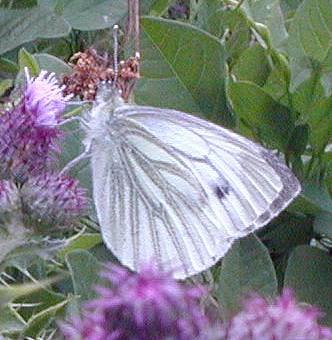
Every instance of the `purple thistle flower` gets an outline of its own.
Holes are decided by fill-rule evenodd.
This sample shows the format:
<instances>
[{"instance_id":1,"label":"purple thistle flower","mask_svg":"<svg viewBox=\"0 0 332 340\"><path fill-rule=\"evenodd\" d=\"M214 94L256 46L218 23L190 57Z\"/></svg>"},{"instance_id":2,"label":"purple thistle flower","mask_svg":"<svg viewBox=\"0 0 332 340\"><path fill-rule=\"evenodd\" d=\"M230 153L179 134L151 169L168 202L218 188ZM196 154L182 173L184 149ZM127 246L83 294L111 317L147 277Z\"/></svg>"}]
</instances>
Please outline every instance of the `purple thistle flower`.
<instances>
[{"instance_id":1,"label":"purple thistle flower","mask_svg":"<svg viewBox=\"0 0 332 340\"><path fill-rule=\"evenodd\" d=\"M2 178L14 177L17 179L25 180L26 176L37 174L48 166L51 160L51 153L60 151L55 141L61 136L61 131L57 125L60 121L60 116L64 109L69 98L62 95L62 88L58 86L53 74L46 76L46 72L42 71L38 77L34 79L27 74L27 84L22 101L14 108L0 115L0 161L2 166L0 172Z\"/></svg>"},{"instance_id":2,"label":"purple thistle flower","mask_svg":"<svg viewBox=\"0 0 332 340\"><path fill-rule=\"evenodd\" d=\"M300 307L296 302L293 293L289 290L285 290L281 296L276 298L271 305L262 297L254 296L246 300L244 304L244 309L236 315L234 317L227 326L227 334L225 339L230 340L240 340L244 339L261 340L332 340L332 329L320 326L317 321L318 317L322 315L315 307Z\"/></svg>"},{"instance_id":3,"label":"purple thistle flower","mask_svg":"<svg viewBox=\"0 0 332 340\"><path fill-rule=\"evenodd\" d=\"M98 287L99 298L88 303L83 319L75 318L69 323L60 326L66 340L79 340L77 339L92 340L110 339L119 340L131 339L144 340L191 340L198 336L208 324L208 318L202 313L199 303L199 299L205 291L200 287L190 288L175 281L169 273L158 272L150 266L143 268L139 274L133 274L121 267L112 265L107 272L101 275L111 283L111 288Z\"/></svg>"},{"instance_id":4,"label":"purple thistle flower","mask_svg":"<svg viewBox=\"0 0 332 340\"><path fill-rule=\"evenodd\" d=\"M86 190L79 187L77 180L58 174L44 173L38 176L29 178L24 184L21 190L22 206L23 212L25 217L26 223L34 227L45 226L47 227L68 225L84 213L87 206Z\"/></svg>"}]
</instances>

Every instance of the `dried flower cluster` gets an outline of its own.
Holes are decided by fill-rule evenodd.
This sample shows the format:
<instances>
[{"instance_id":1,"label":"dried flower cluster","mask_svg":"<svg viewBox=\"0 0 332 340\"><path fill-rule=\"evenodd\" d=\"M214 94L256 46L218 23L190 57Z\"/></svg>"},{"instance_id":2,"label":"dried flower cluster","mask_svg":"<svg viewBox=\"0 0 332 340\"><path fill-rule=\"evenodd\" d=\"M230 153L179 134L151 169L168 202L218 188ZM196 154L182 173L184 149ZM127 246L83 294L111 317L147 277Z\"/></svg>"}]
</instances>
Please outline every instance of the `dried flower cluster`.
<instances>
[{"instance_id":1,"label":"dried flower cluster","mask_svg":"<svg viewBox=\"0 0 332 340\"><path fill-rule=\"evenodd\" d=\"M283 294L270 303L265 299L259 296L253 296L245 300L243 310L234 316L228 323L211 322L203 313L199 305L199 298L205 293L202 288L191 288L177 282L167 273L158 272L150 267L145 267L140 274L134 274L123 268L113 265L102 275L111 283L111 288L98 287L99 298L89 302L86 306L83 318L77 317L72 318L69 323L61 323L60 328L66 340L100 340L104 339L121 340L256 340L332 340L332 332L330 328L320 326L317 321L320 315L317 309L310 307L299 307L291 291L285 290Z\"/></svg>"},{"instance_id":2,"label":"dried flower cluster","mask_svg":"<svg viewBox=\"0 0 332 340\"><path fill-rule=\"evenodd\" d=\"M200 287L191 288L177 282L167 273L159 272L149 266L145 267L139 274L133 274L124 268L112 265L103 275L111 284L111 288L101 287L97 288L99 298L88 303L86 312L82 319L77 317L71 320L71 323L61 323L61 330L67 340L102 340L107 339L122 340L127 339L162 340L170 339L187 340L195 339L207 326L208 320L201 310L199 303L199 299L205 291Z\"/></svg>"},{"instance_id":3,"label":"dried flower cluster","mask_svg":"<svg viewBox=\"0 0 332 340\"><path fill-rule=\"evenodd\" d=\"M26 87L20 103L12 109L4 112L0 116L0 160L1 164L0 177L0 212L6 212L21 209L26 220L30 221L32 225L44 224L55 225L61 225L68 223L82 213L86 207L87 203L84 190L79 188L76 180L55 174L51 168L51 164L55 154L60 152L57 142L62 134L59 125L62 114L68 101L72 97L63 95L63 87L59 86L54 74L42 71L38 77L32 79L26 71Z\"/></svg>"},{"instance_id":4,"label":"dried flower cluster","mask_svg":"<svg viewBox=\"0 0 332 340\"><path fill-rule=\"evenodd\" d=\"M115 73L107 54L100 56L94 49L90 48L84 52L81 52L74 54L70 61L73 69L72 73L70 75L63 78L63 83L66 85L65 94L77 96L85 100L94 100L96 97L97 90L100 83L104 81L114 82ZM135 57L131 57L126 60L119 63L118 77L117 78L116 85L122 93L123 98L127 101L136 81L139 77L139 55Z\"/></svg>"}]
</instances>

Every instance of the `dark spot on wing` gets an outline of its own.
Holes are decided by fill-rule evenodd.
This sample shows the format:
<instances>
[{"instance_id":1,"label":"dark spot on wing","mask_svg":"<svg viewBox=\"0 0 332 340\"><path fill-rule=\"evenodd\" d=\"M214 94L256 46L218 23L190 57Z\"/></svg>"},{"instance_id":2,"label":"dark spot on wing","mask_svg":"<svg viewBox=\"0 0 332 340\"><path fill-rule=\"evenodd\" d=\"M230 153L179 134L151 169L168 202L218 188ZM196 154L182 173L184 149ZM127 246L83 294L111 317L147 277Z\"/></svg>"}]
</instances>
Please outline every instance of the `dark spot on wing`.
<instances>
[{"instance_id":1,"label":"dark spot on wing","mask_svg":"<svg viewBox=\"0 0 332 340\"><path fill-rule=\"evenodd\" d=\"M215 193L219 199L223 199L229 192L229 186L227 185L217 185L214 189Z\"/></svg>"}]
</instances>

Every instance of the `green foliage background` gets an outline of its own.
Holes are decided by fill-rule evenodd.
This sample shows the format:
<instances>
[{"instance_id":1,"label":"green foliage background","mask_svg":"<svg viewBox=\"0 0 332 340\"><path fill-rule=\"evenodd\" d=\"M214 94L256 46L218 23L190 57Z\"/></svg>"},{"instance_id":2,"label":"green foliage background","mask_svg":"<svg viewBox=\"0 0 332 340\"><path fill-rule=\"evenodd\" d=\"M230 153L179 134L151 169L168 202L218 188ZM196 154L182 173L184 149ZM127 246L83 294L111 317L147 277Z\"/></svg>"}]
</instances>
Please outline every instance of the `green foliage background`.
<instances>
[{"instance_id":1,"label":"green foliage background","mask_svg":"<svg viewBox=\"0 0 332 340\"><path fill-rule=\"evenodd\" d=\"M200 278L213 285L212 296L219 304L223 316L227 318L240 308L240 298L253 291L272 298L286 286L294 288L298 300L316 305L326 312L324 322L332 327L332 247L332 149L330 143L332 130L332 0L247 0L238 2L229 0L201 0L181 1L190 7L190 15L173 20L169 18L167 10L174 0L142 0L141 40L142 76L135 93L136 103L172 108L192 113L233 129L284 155L286 161L302 182L303 188L301 195L287 210L261 231L238 241L221 262L211 269L211 274ZM103 245L93 214L81 221L81 230L51 236L62 240L59 244L36 235L35 241L10 251L0 246L0 278L3 284L0 288L0 336L10 339L29 337L35 339L57 338L54 320L79 310L81 303L94 296L93 286L99 282L98 271L104 261L116 261ZM6 0L0 2L0 95L20 83L23 68L27 65L35 76L41 68L54 72L61 76L71 71L66 62L72 54L93 45L99 48L110 49L110 27L117 22L123 27L127 12L127 0ZM59 167L80 152L82 134L77 125L68 126ZM91 188L88 164L83 162L72 174L80 179L83 186ZM0 234L1 246L9 240Z\"/></svg>"}]
</instances>

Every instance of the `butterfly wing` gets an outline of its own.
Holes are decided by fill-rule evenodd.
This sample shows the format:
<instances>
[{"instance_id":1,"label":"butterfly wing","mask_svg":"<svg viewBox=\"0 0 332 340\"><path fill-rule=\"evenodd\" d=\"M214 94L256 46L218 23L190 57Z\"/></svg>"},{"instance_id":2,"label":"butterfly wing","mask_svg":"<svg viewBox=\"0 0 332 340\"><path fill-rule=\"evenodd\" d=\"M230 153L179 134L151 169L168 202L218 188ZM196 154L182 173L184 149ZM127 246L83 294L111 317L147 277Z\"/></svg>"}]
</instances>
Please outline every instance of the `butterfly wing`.
<instances>
[{"instance_id":1,"label":"butterfly wing","mask_svg":"<svg viewBox=\"0 0 332 340\"><path fill-rule=\"evenodd\" d=\"M288 205L300 191L300 185L295 177L282 161L269 151L243 137L211 123L178 111L150 107L125 105L116 109L115 114L117 118L111 125L109 133L115 141L111 150L102 144L94 146L92 163L94 191L94 198L104 240L107 245L123 264L136 271L143 262L153 261L164 270L173 269L175 278L183 278L195 274L211 266L226 253L235 239L244 236L266 224Z\"/></svg>"}]
</instances>

